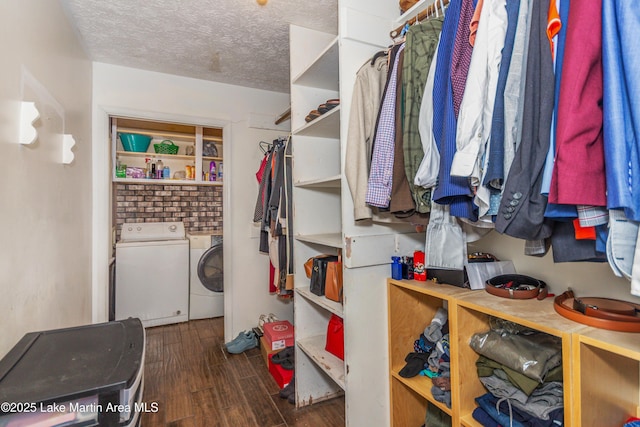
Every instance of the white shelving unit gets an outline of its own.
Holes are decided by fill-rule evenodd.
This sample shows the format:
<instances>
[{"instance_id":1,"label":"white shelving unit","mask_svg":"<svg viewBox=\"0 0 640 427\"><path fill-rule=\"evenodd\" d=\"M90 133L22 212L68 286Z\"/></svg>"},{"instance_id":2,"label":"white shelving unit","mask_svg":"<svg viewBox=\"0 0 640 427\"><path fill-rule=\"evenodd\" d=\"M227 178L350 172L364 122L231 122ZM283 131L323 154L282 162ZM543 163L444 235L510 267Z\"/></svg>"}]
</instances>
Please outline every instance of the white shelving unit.
<instances>
[{"instance_id":1,"label":"white shelving unit","mask_svg":"<svg viewBox=\"0 0 640 427\"><path fill-rule=\"evenodd\" d=\"M203 172L208 172L209 162L215 161L218 168L223 163L222 142L222 130L198 126L120 117L111 117L111 142L113 159L112 164L112 181L118 183L158 184L162 185L181 184L223 186L223 180L207 181L203 179ZM116 176L116 166L119 162L130 167L145 168L145 159L161 160L165 166L169 166L171 173L171 179L123 178ZM153 138L146 152L139 152L125 151L118 136L120 132L146 135ZM155 152L154 145L162 142L164 140L169 140L179 147L177 154L163 154ZM185 171L186 165L193 166L195 170L193 179L174 179L175 171ZM215 144L218 156L205 156L203 150L204 144ZM194 154L186 154L189 147Z\"/></svg>"},{"instance_id":2,"label":"white shelving unit","mask_svg":"<svg viewBox=\"0 0 640 427\"><path fill-rule=\"evenodd\" d=\"M339 0L339 36L294 26L290 27L291 104L293 157L293 177L295 286L294 317L296 332L296 405L300 407L344 394L347 425L387 426L389 422L389 393L388 377L371 374L388 370L386 307L386 280L392 255L407 255L424 246L424 235L413 233L413 227L407 224L379 224L368 221L355 223L353 212L353 204L344 173L347 134L352 94L357 70L378 51L386 48L390 41L388 34L398 14L397 3L380 0ZM309 282L302 266L309 257L324 253L335 254L339 248L343 251L344 300L342 305L310 293ZM345 331L345 361L324 351L327 325L332 313L343 318ZM326 100L340 98L340 105L307 124L304 118Z\"/></svg>"},{"instance_id":3,"label":"white shelving unit","mask_svg":"<svg viewBox=\"0 0 640 427\"><path fill-rule=\"evenodd\" d=\"M311 293L309 289L309 281L302 266L305 260L321 253L335 253L342 245L340 153L340 134L341 110L340 105L308 123L303 120L309 112L330 99L339 98L338 69L339 42L336 36L291 25L290 30L291 74L291 91L293 174L294 243L295 275L295 304L294 317L296 332L296 404L300 407L341 395L346 387L345 363L325 350L327 325L331 314L343 316L342 305Z\"/></svg>"}]
</instances>

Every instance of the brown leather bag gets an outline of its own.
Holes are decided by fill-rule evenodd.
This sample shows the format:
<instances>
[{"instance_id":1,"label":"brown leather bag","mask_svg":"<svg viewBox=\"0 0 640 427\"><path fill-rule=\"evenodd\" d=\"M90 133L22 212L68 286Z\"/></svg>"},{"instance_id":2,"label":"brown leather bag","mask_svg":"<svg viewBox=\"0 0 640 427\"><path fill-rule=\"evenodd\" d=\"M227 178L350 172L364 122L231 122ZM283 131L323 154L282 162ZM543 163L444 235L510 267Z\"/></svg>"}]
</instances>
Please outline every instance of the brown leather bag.
<instances>
[{"instance_id":1,"label":"brown leather bag","mask_svg":"<svg viewBox=\"0 0 640 427\"><path fill-rule=\"evenodd\" d=\"M339 258L336 256L326 256L324 257L315 257L313 263L313 269L310 280L310 292L318 296L322 296L325 295L325 291L327 280L327 272L330 262L336 262Z\"/></svg>"},{"instance_id":2,"label":"brown leather bag","mask_svg":"<svg viewBox=\"0 0 640 427\"><path fill-rule=\"evenodd\" d=\"M342 303L343 297L343 274L341 258L341 251L338 251L338 260L334 262L332 261L327 264L326 278L325 283L325 297L331 300Z\"/></svg>"},{"instance_id":3,"label":"brown leather bag","mask_svg":"<svg viewBox=\"0 0 640 427\"><path fill-rule=\"evenodd\" d=\"M314 258L323 258L332 256L333 255L325 254L320 254L320 255L313 257L309 258L304 264L305 273L307 278L311 278L313 270L313 266Z\"/></svg>"}]
</instances>

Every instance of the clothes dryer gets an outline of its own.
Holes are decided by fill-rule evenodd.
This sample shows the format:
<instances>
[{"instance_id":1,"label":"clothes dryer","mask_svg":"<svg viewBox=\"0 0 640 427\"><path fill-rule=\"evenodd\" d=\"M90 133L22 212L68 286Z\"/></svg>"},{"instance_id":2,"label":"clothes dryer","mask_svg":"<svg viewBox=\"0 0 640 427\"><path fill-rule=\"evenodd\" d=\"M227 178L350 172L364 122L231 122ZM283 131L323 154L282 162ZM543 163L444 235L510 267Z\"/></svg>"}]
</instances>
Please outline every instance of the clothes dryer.
<instances>
[{"instance_id":1,"label":"clothes dryer","mask_svg":"<svg viewBox=\"0 0 640 427\"><path fill-rule=\"evenodd\" d=\"M120 320L138 316L145 327L188 321L189 289L188 285L189 275L189 242L186 238L183 222L164 222L150 223L125 223L122 228L120 241L116 245L115 304L115 319Z\"/></svg>"},{"instance_id":2,"label":"clothes dryer","mask_svg":"<svg viewBox=\"0 0 640 427\"><path fill-rule=\"evenodd\" d=\"M208 233L192 233L188 235L190 243L190 291L189 320L217 317L224 316L224 291L223 264L223 239L221 235Z\"/></svg>"}]
</instances>

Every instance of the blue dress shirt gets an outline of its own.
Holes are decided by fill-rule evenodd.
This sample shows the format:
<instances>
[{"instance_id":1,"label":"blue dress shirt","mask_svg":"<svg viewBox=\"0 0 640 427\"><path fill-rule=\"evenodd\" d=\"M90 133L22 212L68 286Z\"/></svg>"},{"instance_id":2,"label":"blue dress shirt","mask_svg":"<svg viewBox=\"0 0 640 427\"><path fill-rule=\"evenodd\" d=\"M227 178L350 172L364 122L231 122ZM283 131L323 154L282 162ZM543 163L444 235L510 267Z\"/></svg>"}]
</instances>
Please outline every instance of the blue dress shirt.
<instances>
[{"instance_id":1,"label":"blue dress shirt","mask_svg":"<svg viewBox=\"0 0 640 427\"><path fill-rule=\"evenodd\" d=\"M603 25L603 74L604 84L603 113L604 147L607 188L607 204L610 209L623 208L628 219L640 222L640 78L640 45L637 41L637 32L640 27L640 9L636 0L603 0L603 11L602 15Z\"/></svg>"},{"instance_id":2,"label":"blue dress shirt","mask_svg":"<svg viewBox=\"0 0 640 427\"><path fill-rule=\"evenodd\" d=\"M473 193L466 177L454 177L450 174L451 166L456 149L456 134L457 124L453 104L453 94L450 76L451 60L461 8L461 0L451 0L445 16L439 45L434 79L433 102L434 107L433 128L436 144L440 153L440 168L438 178L438 182L433 194L433 199L437 204L450 204L450 212L453 216L466 218L476 221L478 217L477 209L472 202Z\"/></svg>"}]
</instances>

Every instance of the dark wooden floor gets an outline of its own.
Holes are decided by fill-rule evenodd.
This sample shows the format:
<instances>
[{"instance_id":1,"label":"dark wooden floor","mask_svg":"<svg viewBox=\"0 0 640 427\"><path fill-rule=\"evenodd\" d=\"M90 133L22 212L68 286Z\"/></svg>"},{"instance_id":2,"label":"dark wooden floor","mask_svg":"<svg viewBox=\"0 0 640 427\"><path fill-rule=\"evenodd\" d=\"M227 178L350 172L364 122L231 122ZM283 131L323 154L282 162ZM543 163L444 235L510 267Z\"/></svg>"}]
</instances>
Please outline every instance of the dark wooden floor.
<instances>
[{"instance_id":1,"label":"dark wooden floor","mask_svg":"<svg viewBox=\"0 0 640 427\"><path fill-rule=\"evenodd\" d=\"M344 426L344 398L338 398L299 409L278 396L279 388L267 370L259 349L253 349L238 355L228 354L224 347L223 318L214 318L146 329L147 339L145 367L145 380L144 401L150 404L156 401L159 411L143 413L142 427L169 427L260 426L269 427L300 426L318 427Z\"/></svg>"}]
</instances>

